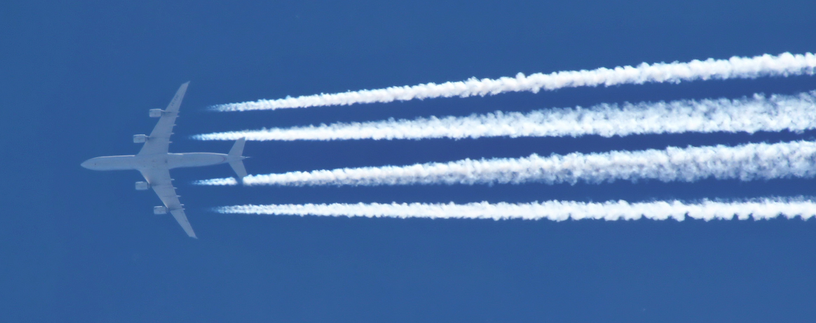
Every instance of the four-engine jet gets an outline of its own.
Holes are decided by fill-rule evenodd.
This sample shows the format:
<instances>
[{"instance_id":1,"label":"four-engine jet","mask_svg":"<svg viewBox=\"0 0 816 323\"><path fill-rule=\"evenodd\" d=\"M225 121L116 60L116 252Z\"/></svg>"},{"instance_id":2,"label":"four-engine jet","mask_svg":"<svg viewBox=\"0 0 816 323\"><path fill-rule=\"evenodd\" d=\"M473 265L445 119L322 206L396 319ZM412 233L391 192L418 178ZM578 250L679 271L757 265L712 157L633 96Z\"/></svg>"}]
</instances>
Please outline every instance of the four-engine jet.
<instances>
[{"instance_id":1,"label":"four-engine jet","mask_svg":"<svg viewBox=\"0 0 816 323\"><path fill-rule=\"evenodd\" d=\"M181 85L166 110L156 109L149 110L149 116L160 118L157 124L149 136L142 134L134 135L134 143L145 143L137 155L106 156L93 158L81 163L82 167L93 170L138 170L146 180L135 182L135 190L146 190L151 187L163 202L164 206L154 206L154 214L166 214L168 210L189 236L193 238L197 238L184 212L184 208L175 192L169 170L174 168L206 166L229 163L240 181L247 175L242 160L246 158L242 154L245 142L244 138L237 140L228 154L208 153L168 153L169 140L184 95L190 82Z\"/></svg>"}]
</instances>

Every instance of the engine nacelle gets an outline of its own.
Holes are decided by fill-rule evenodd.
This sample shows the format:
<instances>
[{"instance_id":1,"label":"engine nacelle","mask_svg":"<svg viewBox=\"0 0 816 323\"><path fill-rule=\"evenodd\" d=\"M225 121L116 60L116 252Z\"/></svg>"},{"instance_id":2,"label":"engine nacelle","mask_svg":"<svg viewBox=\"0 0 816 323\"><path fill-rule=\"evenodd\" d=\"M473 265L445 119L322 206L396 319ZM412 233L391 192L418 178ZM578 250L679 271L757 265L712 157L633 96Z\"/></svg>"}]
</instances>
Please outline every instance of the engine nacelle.
<instances>
[{"instance_id":1,"label":"engine nacelle","mask_svg":"<svg viewBox=\"0 0 816 323\"><path fill-rule=\"evenodd\" d=\"M133 142L136 143L144 143L147 141L148 137L147 135L143 134L137 134L133 136Z\"/></svg>"},{"instance_id":2,"label":"engine nacelle","mask_svg":"<svg viewBox=\"0 0 816 323\"><path fill-rule=\"evenodd\" d=\"M135 189L140 191L143 190L147 190L149 187L148 183L143 181L138 181L136 182L135 183Z\"/></svg>"},{"instance_id":3,"label":"engine nacelle","mask_svg":"<svg viewBox=\"0 0 816 323\"><path fill-rule=\"evenodd\" d=\"M164 111L165 110L159 109L150 109L149 112L149 116L152 118L157 118L161 117Z\"/></svg>"},{"instance_id":4,"label":"engine nacelle","mask_svg":"<svg viewBox=\"0 0 816 323\"><path fill-rule=\"evenodd\" d=\"M167 208L164 206L155 206L153 210L154 214L158 215L162 215L167 213Z\"/></svg>"}]
</instances>

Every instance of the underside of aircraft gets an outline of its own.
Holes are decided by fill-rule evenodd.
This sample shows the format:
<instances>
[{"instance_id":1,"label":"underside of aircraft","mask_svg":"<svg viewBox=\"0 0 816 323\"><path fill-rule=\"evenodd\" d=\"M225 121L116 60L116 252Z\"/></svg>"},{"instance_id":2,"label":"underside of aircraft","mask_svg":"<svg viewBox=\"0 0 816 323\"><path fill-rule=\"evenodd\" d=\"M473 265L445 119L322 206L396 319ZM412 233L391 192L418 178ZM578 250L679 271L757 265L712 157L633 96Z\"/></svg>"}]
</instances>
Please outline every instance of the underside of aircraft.
<instances>
[{"instance_id":1,"label":"underside of aircraft","mask_svg":"<svg viewBox=\"0 0 816 323\"><path fill-rule=\"evenodd\" d=\"M184 209L172 184L173 180L170 175L170 169L174 168L207 166L228 163L235 172L240 183L247 174L242 160L248 158L242 155L245 142L244 138L237 140L228 154L202 152L184 153L170 153L168 150L172 133L182 100L186 92L189 81L180 86L172 100L166 109L149 109L149 117L160 118L150 135L140 134L134 135L133 139L134 143L145 143L137 155L106 156L93 158L83 162L80 166L94 170L138 170L143 176L145 180L135 182L135 190L146 190L151 187L164 204L153 208L155 214L165 214L169 212L181 226L187 235L192 238L197 238L186 216Z\"/></svg>"}]
</instances>

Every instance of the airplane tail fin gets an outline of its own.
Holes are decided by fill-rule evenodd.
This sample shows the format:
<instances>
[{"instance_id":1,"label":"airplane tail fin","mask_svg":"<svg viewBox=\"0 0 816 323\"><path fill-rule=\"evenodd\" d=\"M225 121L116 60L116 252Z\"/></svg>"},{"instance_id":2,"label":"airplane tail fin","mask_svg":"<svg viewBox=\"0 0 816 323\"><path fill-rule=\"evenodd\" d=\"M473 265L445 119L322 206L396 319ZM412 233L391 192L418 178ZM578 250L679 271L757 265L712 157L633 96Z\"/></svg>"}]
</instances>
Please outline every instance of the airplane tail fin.
<instances>
[{"instance_id":1,"label":"airplane tail fin","mask_svg":"<svg viewBox=\"0 0 816 323\"><path fill-rule=\"evenodd\" d=\"M248 158L242 155L245 143L245 138L240 138L242 139L237 140L229 152L228 155L229 164L236 174L239 182L243 184L243 178L247 176L247 173L243 164L243 159Z\"/></svg>"}]
</instances>

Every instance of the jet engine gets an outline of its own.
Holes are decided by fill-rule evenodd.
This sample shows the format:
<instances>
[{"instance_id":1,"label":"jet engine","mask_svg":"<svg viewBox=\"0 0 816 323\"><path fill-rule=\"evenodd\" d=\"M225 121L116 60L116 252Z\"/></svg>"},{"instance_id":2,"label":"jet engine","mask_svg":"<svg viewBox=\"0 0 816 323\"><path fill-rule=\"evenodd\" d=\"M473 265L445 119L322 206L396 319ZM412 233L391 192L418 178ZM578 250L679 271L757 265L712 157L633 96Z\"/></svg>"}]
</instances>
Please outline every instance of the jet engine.
<instances>
[{"instance_id":1,"label":"jet engine","mask_svg":"<svg viewBox=\"0 0 816 323\"><path fill-rule=\"evenodd\" d=\"M148 136L144 134L137 134L133 136L133 142L136 143L145 143L148 138Z\"/></svg>"},{"instance_id":2,"label":"jet engine","mask_svg":"<svg viewBox=\"0 0 816 323\"><path fill-rule=\"evenodd\" d=\"M167 208L164 206L155 206L153 210L154 214L158 215L162 215L167 213Z\"/></svg>"},{"instance_id":3,"label":"jet engine","mask_svg":"<svg viewBox=\"0 0 816 323\"><path fill-rule=\"evenodd\" d=\"M149 187L148 183L143 181L139 181L135 182L135 189L138 190L147 190Z\"/></svg>"},{"instance_id":4,"label":"jet engine","mask_svg":"<svg viewBox=\"0 0 816 323\"><path fill-rule=\"evenodd\" d=\"M149 112L149 116L152 118L157 118L161 117L164 111L161 109L150 109Z\"/></svg>"}]
</instances>

